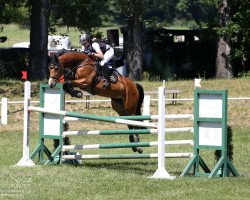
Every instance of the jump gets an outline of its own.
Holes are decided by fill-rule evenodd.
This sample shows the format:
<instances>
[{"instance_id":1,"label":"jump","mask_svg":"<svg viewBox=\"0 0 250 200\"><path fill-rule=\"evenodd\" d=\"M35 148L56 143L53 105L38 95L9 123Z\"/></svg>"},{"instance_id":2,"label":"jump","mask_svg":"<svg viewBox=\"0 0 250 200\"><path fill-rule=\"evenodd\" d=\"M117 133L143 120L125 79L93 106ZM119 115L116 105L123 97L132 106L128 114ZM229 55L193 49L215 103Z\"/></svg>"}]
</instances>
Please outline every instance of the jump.
<instances>
[{"instance_id":1,"label":"jump","mask_svg":"<svg viewBox=\"0 0 250 200\"><path fill-rule=\"evenodd\" d=\"M86 91L91 94L109 98L111 98L111 105L113 110L117 112L121 116L141 115L141 107L143 102L144 96L144 92L143 87L139 84L134 82L118 73L116 70L110 70L110 87L106 88L103 87L104 81L101 70L99 70L98 63L92 56L84 53L78 52L66 52L53 57L49 64L49 71L50 77L48 83L51 88L55 87L58 82L60 81L60 77L64 74L65 83L64 84L63 89L73 97L81 98L83 95L80 90ZM139 142L139 135L135 134L128 135L130 142ZM140 147L132 147L134 152L142 153L143 149ZM133 129L136 127L128 126L129 129ZM74 87L81 89L79 90L74 89Z\"/></svg>"}]
</instances>

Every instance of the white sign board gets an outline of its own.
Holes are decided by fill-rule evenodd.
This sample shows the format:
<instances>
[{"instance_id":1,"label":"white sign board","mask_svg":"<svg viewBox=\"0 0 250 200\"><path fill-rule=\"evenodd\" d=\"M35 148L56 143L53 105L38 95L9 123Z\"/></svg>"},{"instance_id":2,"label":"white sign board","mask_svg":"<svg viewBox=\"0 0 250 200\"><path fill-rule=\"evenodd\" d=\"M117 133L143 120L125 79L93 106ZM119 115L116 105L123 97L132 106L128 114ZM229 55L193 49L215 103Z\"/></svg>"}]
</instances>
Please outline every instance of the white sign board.
<instances>
[{"instance_id":1,"label":"white sign board","mask_svg":"<svg viewBox=\"0 0 250 200\"><path fill-rule=\"evenodd\" d=\"M199 145L210 146L222 146L222 123L216 123L204 122L200 122L199 125Z\"/></svg>"},{"instance_id":2,"label":"white sign board","mask_svg":"<svg viewBox=\"0 0 250 200\"><path fill-rule=\"evenodd\" d=\"M222 97L221 95L211 94L200 94L199 101L199 117L212 118L222 118Z\"/></svg>"},{"instance_id":3,"label":"white sign board","mask_svg":"<svg viewBox=\"0 0 250 200\"><path fill-rule=\"evenodd\" d=\"M60 116L58 115L48 114L44 114L44 135L59 136L60 136ZM48 109L49 110L60 110L60 104L61 106L60 97L60 91L57 89L45 88L44 95L44 100L45 100L44 104L44 108Z\"/></svg>"}]
</instances>

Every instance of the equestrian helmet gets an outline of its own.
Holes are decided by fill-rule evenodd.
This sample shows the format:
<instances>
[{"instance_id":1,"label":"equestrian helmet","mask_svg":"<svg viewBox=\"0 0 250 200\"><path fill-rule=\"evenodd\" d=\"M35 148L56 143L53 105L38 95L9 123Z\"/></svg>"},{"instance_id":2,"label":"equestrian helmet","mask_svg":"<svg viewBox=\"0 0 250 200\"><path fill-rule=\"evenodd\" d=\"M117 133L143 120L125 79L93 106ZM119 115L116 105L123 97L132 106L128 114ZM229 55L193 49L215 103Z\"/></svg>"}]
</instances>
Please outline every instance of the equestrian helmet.
<instances>
[{"instance_id":1,"label":"equestrian helmet","mask_svg":"<svg viewBox=\"0 0 250 200\"><path fill-rule=\"evenodd\" d=\"M91 40L91 36L87 34L81 34L79 38L79 43L84 44L82 43L89 42Z\"/></svg>"}]
</instances>

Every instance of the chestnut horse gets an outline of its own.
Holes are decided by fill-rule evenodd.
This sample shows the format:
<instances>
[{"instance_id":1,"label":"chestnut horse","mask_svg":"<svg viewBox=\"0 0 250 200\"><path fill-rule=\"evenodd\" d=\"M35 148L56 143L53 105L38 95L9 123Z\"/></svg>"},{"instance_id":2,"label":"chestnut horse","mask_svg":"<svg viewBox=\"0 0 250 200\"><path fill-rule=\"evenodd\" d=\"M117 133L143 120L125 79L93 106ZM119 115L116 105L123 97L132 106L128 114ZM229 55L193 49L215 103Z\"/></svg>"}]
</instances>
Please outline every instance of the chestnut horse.
<instances>
[{"instance_id":1,"label":"chestnut horse","mask_svg":"<svg viewBox=\"0 0 250 200\"><path fill-rule=\"evenodd\" d=\"M54 56L50 62L49 67L50 78L48 83L51 88L55 87L55 86L60 80L61 75L66 71L64 75L64 80L69 79L63 86L64 90L70 94L71 96L80 98L82 95L81 91L75 89L72 87L77 87L88 92L92 94L101 96L111 98L111 104L113 109L121 116L141 115L141 108L144 97L144 91L142 86L138 84L133 82L126 77L120 75L117 71L113 70L111 77L111 84L109 88L103 88L103 81L100 73L98 69L97 64L93 57L81 52L68 52L61 55ZM139 136L137 133L129 135L130 142L139 142ZM144 151L141 147L132 147L133 151L141 153ZM134 129L135 127L128 125L129 129Z\"/></svg>"}]
</instances>

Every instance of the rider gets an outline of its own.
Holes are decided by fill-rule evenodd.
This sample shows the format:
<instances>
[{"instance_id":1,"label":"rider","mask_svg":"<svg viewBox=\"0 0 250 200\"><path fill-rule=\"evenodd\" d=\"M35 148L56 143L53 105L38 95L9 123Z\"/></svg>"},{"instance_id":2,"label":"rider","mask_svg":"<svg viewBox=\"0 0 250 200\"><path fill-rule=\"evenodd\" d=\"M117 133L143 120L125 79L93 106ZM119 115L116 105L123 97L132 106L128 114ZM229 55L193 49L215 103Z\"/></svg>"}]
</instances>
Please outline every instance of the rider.
<instances>
[{"instance_id":1,"label":"rider","mask_svg":"<svg viewBox=\"0 0 250 200\"><path fill-rule=\"evenodd\" d=\"M103 87L107 88L110 87L109 76L110 71L108 67L107 68L106 63L112 59L114 55L114 49L109 45L105 43L99 41L95 39L91 39L91 36L87 34L84 34L80 35L80 43L83 45L82 50L85 51L89 51L94 58L97 58L101 60L100 63L100 64L102 67L103 74L104 78L104 82Z\"/></svg>"}]
</instances>

